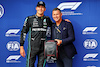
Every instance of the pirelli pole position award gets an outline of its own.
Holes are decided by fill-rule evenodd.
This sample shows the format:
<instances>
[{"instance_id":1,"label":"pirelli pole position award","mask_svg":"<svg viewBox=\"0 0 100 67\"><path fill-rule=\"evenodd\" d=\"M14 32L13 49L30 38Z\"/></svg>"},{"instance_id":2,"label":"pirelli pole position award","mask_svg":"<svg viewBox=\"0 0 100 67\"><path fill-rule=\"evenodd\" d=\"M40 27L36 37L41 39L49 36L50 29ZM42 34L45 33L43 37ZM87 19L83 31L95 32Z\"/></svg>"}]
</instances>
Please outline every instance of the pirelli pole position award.
<instances>
[{"instance_id":1,"label":"pirelli pole position award","mask_svg":"<svg viewBox=\"0 0 100 67\"><path fill-rule=\"evenodd\" d=\"M46 61L48 63L55 63L56 60L58 56L58 49L57 42L53 40L47 40L49 41L45 41L44 48L44 55L45 59L43 67L44 66L45 66Z\"/></svg>"}]
</instances>

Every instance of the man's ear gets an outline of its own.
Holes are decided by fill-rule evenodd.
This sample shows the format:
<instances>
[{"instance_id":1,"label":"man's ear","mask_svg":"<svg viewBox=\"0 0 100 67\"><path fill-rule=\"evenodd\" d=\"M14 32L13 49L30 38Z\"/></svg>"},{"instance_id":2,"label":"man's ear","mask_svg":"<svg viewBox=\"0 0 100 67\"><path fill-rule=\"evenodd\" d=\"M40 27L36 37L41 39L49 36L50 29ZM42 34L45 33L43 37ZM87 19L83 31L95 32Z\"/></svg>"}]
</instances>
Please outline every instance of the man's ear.
<instances>
[{"instance_id":1,"label":"man's ear","mask_svg":"<svg viewBox=\"0 0 100 67\"><path fill-rule=\"evenodd\" d=\"M37 10L37 6L35 9Z\"/></svg>"},{"instance_id":2,"label":"man's ear","mask_svg":"<svg viewBox=\"0 0 100 67\"><path fill-rule=\"evenodd\" d=\"M46 12L46 7L45 10Z\"/></svg>"},{"instance_id":3,"label":"man's ear","mask_svg":"<svg viewBox=\"0 0 100 67\"><path fill-rule=\"evenodd\" d=\"M62 17L62 12L61 15Z\"/></svg>"}]
</instances>

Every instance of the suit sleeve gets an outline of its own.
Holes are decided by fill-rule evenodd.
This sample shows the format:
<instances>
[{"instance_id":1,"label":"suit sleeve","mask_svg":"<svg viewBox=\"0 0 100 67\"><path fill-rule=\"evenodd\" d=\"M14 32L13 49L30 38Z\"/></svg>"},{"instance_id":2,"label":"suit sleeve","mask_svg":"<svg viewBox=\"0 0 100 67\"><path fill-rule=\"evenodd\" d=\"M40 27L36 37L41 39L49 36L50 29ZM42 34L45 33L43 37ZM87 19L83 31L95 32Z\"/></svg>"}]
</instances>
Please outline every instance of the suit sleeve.
<instances>
[{"instance_id":1,"label":"suit sleeve","mask_svg":"<svg viewBox=\"0 0 100 67\"><path fill-rule=\"evenodd\" d=\"M20 40L20 46L23 46L25 41L26 35L27 34L29 30L29 27L28 16L25 20L21 33Z\"/></svg>"},{"instance_id":2,"label":"suit sleeve","mask_svg":"<svg viewBox=\"0 0 100 67\"><path fill-rule=\"evenodd\" d=\"M65 45L69 43L72 43L75 39L74 31L73 26L69 21L66 25L68 26L66 26L67 28L66 27L67 31L68 37L64 39L62 39L62 44Z\"/></svg>"},{"instance_id":3,"label":"suit sleeve","mask_svg":"<svg viewBox=\"0 0 100 67\"><path fill-rule=\"evenodd\" d=\"M52 22L50 18L48 17L47 23L48 21L48 26L51 27L52 26Z\"/></svg>"},{"instance_id":4,"label":"suit sleeve","mask_svg":"<svg viewBox=\"0 0 100 67\"><path fill-rule=\"evenodd\" d=\"M50 18L48 17L47 21L48 25L48 29L46 30L50 29L49 30L49 32L48 31L46 33L47 39L47 40L51 40L52 36L51 37L52 26L52 22ZM49 37L47 34L48 32L49 34Z\"/></svg>"}]
</instances>

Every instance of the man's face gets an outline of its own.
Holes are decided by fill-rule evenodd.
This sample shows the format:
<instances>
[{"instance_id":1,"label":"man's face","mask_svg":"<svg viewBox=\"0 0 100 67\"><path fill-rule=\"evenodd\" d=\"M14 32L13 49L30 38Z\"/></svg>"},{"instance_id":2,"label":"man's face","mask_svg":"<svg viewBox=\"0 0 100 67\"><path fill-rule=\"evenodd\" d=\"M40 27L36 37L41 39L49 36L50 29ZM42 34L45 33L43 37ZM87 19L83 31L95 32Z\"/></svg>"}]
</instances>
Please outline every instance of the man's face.
<instances>
[{"instance_id":1,"label":"man's face","mask_svg":"<svg viewBox=\"0 0 100 67\"><path fill-rule=\"evenodd\" d=\"M57 23L62 17L62 13L58 10L54 10L52 13L53 20L54 19Z\"/></svg>"},{"instance_id":2,"label":"man's face","mask_svg":"<svg viewBox=\"0 0 100 67\"><path fill-rule=\"evenodd\" d=\"M45 7L40 5L41 6L37 6L36 9L38 14L42 15L44 12L45 10L46 12L46 8Z\"/></svg>"}]
</instances>

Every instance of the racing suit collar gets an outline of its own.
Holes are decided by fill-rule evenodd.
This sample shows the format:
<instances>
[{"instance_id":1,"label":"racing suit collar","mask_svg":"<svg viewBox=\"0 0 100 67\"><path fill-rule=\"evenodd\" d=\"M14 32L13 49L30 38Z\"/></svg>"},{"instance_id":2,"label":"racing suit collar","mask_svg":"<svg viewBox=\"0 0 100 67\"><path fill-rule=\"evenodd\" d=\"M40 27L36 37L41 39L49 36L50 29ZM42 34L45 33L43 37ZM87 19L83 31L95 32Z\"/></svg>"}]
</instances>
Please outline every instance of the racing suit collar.
<instances>
[{"instance_id":1,"label":"racing suit collar","mask_svg":"<svg viewBox=\"0 0 100 67\"><path fill-rule=\"evenodd\" d=\"M38 17L35 13L36 18L40 18L43 19L44 18L44 14L43 17Z\"/></svg>"}]
</instances>

